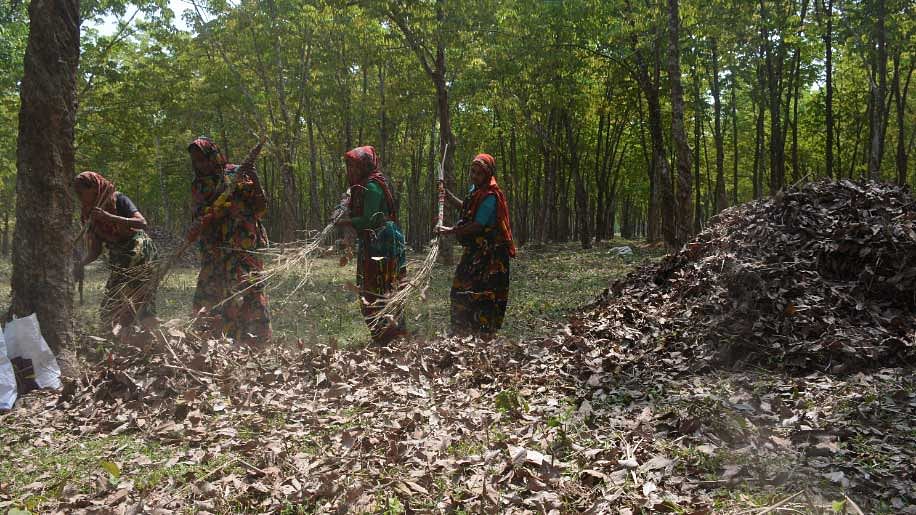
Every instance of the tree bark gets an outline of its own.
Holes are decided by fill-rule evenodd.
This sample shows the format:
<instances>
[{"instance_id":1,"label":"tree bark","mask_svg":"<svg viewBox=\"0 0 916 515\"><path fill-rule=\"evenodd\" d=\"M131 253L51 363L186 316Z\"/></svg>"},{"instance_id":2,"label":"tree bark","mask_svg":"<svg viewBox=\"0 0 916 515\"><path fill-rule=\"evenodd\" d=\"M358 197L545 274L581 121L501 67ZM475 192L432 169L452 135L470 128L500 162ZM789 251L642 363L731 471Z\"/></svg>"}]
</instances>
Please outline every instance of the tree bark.
<instances>
[{"instance_id":1,"label":"tree bark","mask_svg":"<svg viewBox=\"0 0 916 515\"><path fill-rule=\"evenodd\" d=\"M24 63L24 76L20 88L21 102L17 151L17 196L15 242L12 260L11 301L10 314L19 317L37 313L43 335L54 352L66 347L71 343L72 313L71 252L54 252L75 237L73 218L74 199L71 183L74 173L74 126L77 107L76 78L79 59L79 0L36 0L29 4L30 29Z\"/></svg>"},{"instance_id":2,"label":"tree bark","mask_svg":"<svg viewBox=\"0 0 916 515\"><path fill-rule=\"evenodd\" d=\"M565 112L564 121L568 146L570 153L570 164L571 173L575 186L575 204L576 228L583 250L592 248L588 208L588 197L584 178L580 168L579 135L575 133L569 112Z\"/></svg>"},{"instance_id":3,"label":"tree bark","mask_svg":"<svg viewBox=\"0 0 916 515\"><path fill-rule=\"evenodd\" d=\"M903 87L901 91L899 68L900 70L900 53L898 52L895 56L894 64L895 68L895 88L897 136L895 162L897 170L897 183L901 185L906 185L908 181L908 156L906 146L906 133L905 114L909 87L911 78L916 64L916 60L911 59L911 64Z\"/></svg>"},{"instance_id":4,"label":"tree bark","mask_svg":"<svg viewBox=\"0 0 916 515\"><path fill-rule=\"evenodd\" d=\"M785 151L780 109L783 59L781 49L775 56L768 26L769 19L764 0L760 0L761 36L764 52L764 57L766 73L766 84L769 95L770 125L770 177L769 184L770 194L774 195L785 186Z\"/></svg>"},{"instance_id":5,"label":"tree bark","mask_svg":"<svg viewBox=\"0 0 916 515\"><path fill-rule=\"evenodd\" d=\"M732 147L733 169L733 187L732 195L733 205L739 205L739 200L738 190L739 182L739 158L738 135L737 110L737 101L736 97L737 83L737 78L733 70L732 74L731 95L731 110L732 132Z\"/></svg>"},{"instance_id":6,"label":"tree bark","mask_svg":"<svg viewBox=\"0 0 916 515\"><path fill-rule=\"evenodd\" d=\"M699 233L701 229L701 211L700 196L701 192L700 169L700 146L704 113L704 104L701 97L701 75L695 71L694 76L694 100L695 104L694 111L694 134L693 165L695 201L694 202L694 232Z\"/></svg>"},{"instance_id":7,"label":"tree bark","mask_svg":"<svg viewBox=\"0 0 916 515\"><path fill-rule=\"evenodd\" d=\"M884 101L886 97L887 81L887 57L885 23L886 11L885 0L875 0L876 11L875 18L875 31L874 35L877 48L874 52L873 72L877 77L871 81L870 87L871 91L870 146L868 168L868 177L872 180L880 180L884 137Z\"/></svg>"},{"instance_id":8,"label":"tree bark","mask_svg":"<svg viewBox=\"0 0 916 515\"><path fill-rule=\"evenodd\" d=\"M833 94L833 74L832 47L833 29L832 25L833 21L833 0L826 0L826 10L825 15L827 19L826 30L824 37L825 51L826 101L826 132L825 153L827 177L834 177L833 149L834 131Z\"/></svg>"},{"instance_id":9,"label":"tree bark","mask_svg":"<svg viewBox=\"0 0 916 515\"><path fill-rule=\"evenodd\" d=\"M680 26L678 0L668 0L668 72L671 91L672 117L672 138L674 142L677 186L676 218L677 222L677 229L676 236L673 242L675 248L679 247L689 239L692 234L692 219L691 192L692 182L690 161L691 157L684 122L684 103L680 67L679 24Z\"/></svg>"},{"instance_id":10,"label":"tree bark","mask_svg":"<svg viewBox=\"0 0 916 515\"><path fill-rule=\"evenodd\" d=\"M726 191L724 169L724 137L722 127L722 117L721 94L719 75L718 54L717 41L714 37L711 41L712 61L712 89L714 108L714 136L716 151L716 185L714 209L716 215L728 206L727 192Z\"/></svg>"}]
</instances>

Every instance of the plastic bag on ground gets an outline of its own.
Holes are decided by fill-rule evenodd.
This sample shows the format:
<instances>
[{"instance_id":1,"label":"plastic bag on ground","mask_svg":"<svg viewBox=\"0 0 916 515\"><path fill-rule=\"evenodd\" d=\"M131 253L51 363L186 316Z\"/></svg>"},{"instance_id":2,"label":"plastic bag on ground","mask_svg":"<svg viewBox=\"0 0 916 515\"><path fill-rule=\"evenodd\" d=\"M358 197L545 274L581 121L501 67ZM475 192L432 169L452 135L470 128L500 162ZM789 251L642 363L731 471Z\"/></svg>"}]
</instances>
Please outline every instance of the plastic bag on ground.
<instances>
[{"instance_id":1,"label":"plastic bag on ground","mask_svg":"<svg viewBox=\"0 0 916 515\"><path fill-rule=\"evenodd\" d=\"M14 369L7 355L7 348L3 334L0 331L0 410L11 410L17 398L17 387Z\"/></svg>"},{"instance_id":2,"label":"plastic bag on ground","mask_svg":"<svg viewBox=\"0 0 916 515\"><path fill-rule=\"evenodd\" d=\"M8 358L15 363L19 363L15 358L20 358L25 361L24 365L27 369L29 360L33 370L26 372L29 376L34 372L34 377L27 377L27 379L33 379L39 388L48 388L57 389L61 387L60 376L60 368L53 353L41 334L39 323L36 313L23 318L15 319L8 323L4 330Z\"/></svg>"}]
</instances>

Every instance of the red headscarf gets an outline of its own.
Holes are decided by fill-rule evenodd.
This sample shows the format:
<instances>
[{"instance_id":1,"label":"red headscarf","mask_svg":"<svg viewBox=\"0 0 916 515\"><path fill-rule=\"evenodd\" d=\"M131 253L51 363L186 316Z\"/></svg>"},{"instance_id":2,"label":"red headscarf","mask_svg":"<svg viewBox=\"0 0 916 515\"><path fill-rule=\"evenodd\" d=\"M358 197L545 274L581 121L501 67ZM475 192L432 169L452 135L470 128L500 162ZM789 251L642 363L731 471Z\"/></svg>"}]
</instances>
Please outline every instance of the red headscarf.
<instances>
[{"instance_id":1,"label":"red headscarf","mask_svg":"<svg viewBox=\"0 0 916 515\"><path fill-rule=\"evenodd\" d=\"M387 180L379 168L378 157L374 147L370 146L363 146L352 149L343 155L347 161L354 164L360 173L360 177L356 179L348 177L351 188L354 186L360 186L364 187L371 181L376 182L382 189L384 193L389 211L388 215L390 220L397 221L397 214L395 210L395 203L393 195L388 185ZM361 203L356 203L353 207L357 210L361 210ZM356 216L360 216L363 213L351 213Z\"/></svg>"},{"instance_id":2,"label":"red headscarf","mask_svg":"<svg viewBox=\"0 0 916 515\"><path fill-rule=\"evenodd\" d=\"M88 189L94 193L92 202L86 203L81 203L81 221L85 224L89 222L92 209L98 207L111 214L117 214L116 203L116 189L113 183L96 172L88 171L78 174L73 183L81 188ZM95 218L92 222L92 232L103 240L111 242L120 241L130 235L134 230L126 226Z\"/></svg>"},{"instance_id":3,"label":"red headscarf","mask_svg":"<svg viewBox=\"0 0 916 515\"><path fill-rule=\"evenodd\" d=\"M472 167L476 166L490 176L488 185L475 190L468 207L468 214L471 219L485 198L491 194L495 196L497 203L497 223L509 247L509 253L512 258L517 254L512 234L511 223L507 201L495 178L496 168L495 160L490 154L481 153L476 156L472 162Z\"/></svg>"}]
</instances>

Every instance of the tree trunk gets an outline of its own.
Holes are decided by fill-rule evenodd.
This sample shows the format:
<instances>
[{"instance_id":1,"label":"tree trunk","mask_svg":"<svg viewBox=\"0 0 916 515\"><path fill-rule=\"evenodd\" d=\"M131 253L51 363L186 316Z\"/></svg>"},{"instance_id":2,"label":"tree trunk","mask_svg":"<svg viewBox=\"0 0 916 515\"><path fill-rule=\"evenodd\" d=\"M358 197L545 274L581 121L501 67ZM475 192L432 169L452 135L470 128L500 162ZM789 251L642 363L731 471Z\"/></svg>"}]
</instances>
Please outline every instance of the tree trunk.
<instances>
[{"instance_id":1,"label":"tree trunk","mask_svg":"<svg viewBox=\"0 0 916 515\"><path fill-rule=\"evenodd\" d=\"M755 200L762 198L763 182L763 178L765 167L763 163L765 143L764 138L765 112L765 81L762 67L758 63L757 70L757 74L759 89L757 97L757 111L755 129L755 149L753 169L753 195Z\"/></svg>"},{"instance_id":2,"label":"tree trunk","mask_svg":"<svg viewBox=\"0 0 916 515\"><path fill-rule=\"evenodd\" d=\"M73 240L76 234L72 221L74 204L71 182L74 174L74 126L77 107L76 79L79 57L79 0L74 0L32 1L29 6L30 29L24 63L24 76L20 86L21 103L17 152L17 199L14 253L12 257L11 301L10 314L19 317L37 313L43 335L54 352L66 347L71 343L72 313L71 252L53 252Z\"/></svg>"},{"instance_id":3,"label":"tree trunk","mask_svg":"<svg viewBox=\"0 0 916 515\"><path fill-rule=\"evenodd\" d=\"M712 60L712 90L714 106L714 136L716 151L716 185L714 209L716 215L728 206L727 191L726 193L724 170L724 137L722 127L721 91L719 77L718 54L717 42L715 38L711 39Z\"/></svg>"},{"instance_id":4,"label":"tree trunk","mask_svg":"<svg viewBox=\"0 0 916 515\"><path fill-rule=\"evenodd\" d=\"M825 148L826 172L828 177L834 177L834 158L833 151L834 129L833 96L833 75L832 46L833 18L832 14L833 8L833 0L826 0L826 32L824 36L825 52L826 101L826 137Z\"/></svg>"},{"instance_id":5,"label":"tree trunk","mask_svg":"<svg viewBox=\"0 0 916 515\"><path fill-rule=\"evenodd\" d=\"M870 84L871 92L870 143L870 147L868 167L868 177L872 180L881 180L881 166L884 136L884 101L886 97L887 83L887 59L885 20L886 15L885 0L875 0L876 9L875 22L875 40L877 47L874 56L873 74L877 74L877 82L873 79Z\"/></svg>"},{"instance_id":6,"label":"tree trunk","mask_svg":"<svg viewBox=\"0 0 916 515\"><path fill-rule=\"evenodd\" d=\"M592 248L588 208L588 197L584 179L580 169L579 135L574 132L570 115L567 111L564 116L564 123L566 131L567 147L570 152L570 164L571 173L575 186L575 196L576 230L583 249L588 249Z\"/></svg>"},{"instance_id":7,"label":"tree trunk","mask_svg":"<svg viewBox=\"0 0 916 515\"><path fill-rule=\"evenodd\" d=\"M318 151L315 137L314 122L314 116L312 108L312 102L310 98L306 100L307 132L309 151L309 165L310 169L309 186L309 226L313 229L319 229L323 224L321 213L319 188Z\"/></svg>"},{"instance_id":8,"label":"tree trunk","mask_svg":"<svg viewBox=\"0 0 916 515\"><path fill-rule=\"evenodd\" d=\"M385 71L384 67L385 60L380 60L378 67L379 93L379 138L380 142L379 151L379 157L381 161L383 171L388 161L387 151L388 145L388 124L386 102L385 77Z\"/></svg>"},{"instance_id":9,"label":"tree trunk","mask_svg":"<svg viewBox=\"0 0 916 515\"><path fill-rule=\"evenodd\" d=\"M732 135L733 181L733 205L739 205L739 200L738 188L739 184L739 156L738 139L737 106L736 94L737 86L737 78L733 71L732 75L731 94L731 107Z\"/></svg>"},{"instance_id":10,"label":"tree trunk","mask_svg":"<svg viewBox=\"0 0 916 515\"><path fill-rule=\"evenodd\" d=\"M677 195L676 208L677 232L673 242L675 248L679 247L689 239L692 234L691 168L690 164L691 156L684 123L684 104L680 69L679 24L678 0L668 0L668 72L671 89L672 119L672 137L674 144L676 160Z\"/></svg>"},{"instance_id":11,"label":"tree trunk","mask_svg":"<svg viewBox=\"0 0 916 515\"><path fill-rule=\"evenodd\" d=\"M695 201L694 224L694 232L699 233L701 229L701 213L700 196L701 192L700 171L700 155L699 157L704 111L703 102L701 96L700 74L695 71L694 76L694 100L695 104L694 113L694 153L693 157Z\"/></svg>"},{"instance_id":12,"label":"tree trunk","mask_svg":"<svg viewBox=\"0 0 916 515\"><path fill-rule=\"evenodd\" d=\"M781 91L783 59L781 51L775 56L772 46L771 36L766 26L769 20L764 0L760 0L761 36L763 43L766 74L766 84L769 95L770 125L770 176L769 184L770 194L774 195L785 187L785 152L780 110L781 106Z\"/></svg>"},{"instance_id":13,"label":"tree trunk","mask_svg":"<svg viewBox=\"0 0 916 515\"><path fill-rule=\"evenodd\" d=\"M911 57L911 64L903 87L901 91L899 68L900 68L900 53L898 52L894 59L895 73L895 78L894 91L895 89L897 136L895 162L897 170L897 183L901 185L906 185L908 177L908 158L906 146L906 134L905 113L908 94L908 90L916 62Z\"/></svg>"},{"instance_id":14,"label":"tree trunk","mask_svg":"<svg viewBox=\"0 0 916 515\"><path fill-rule=\"evenodd\" d=\"M651 148L651 155L645 150L649 148L645 139L641 95L638 101L640 125L640 139L644 157L647 164L647 173L649 181L649 189L646 226L646 238L649 243L657 243L666 226L663 220L665 216L659 206L659 191L658 184L659 167L656 163L658 153L662 153L662 161L661 166L665 166L665 174L669 179L668 183L670 186L670 177L664 157L664 143L661 131L661 116L658 98L658 89L657 82L650 81L645 64L638 50L635 54L637 63L637 80L643 93L646 97L650 113L649 130L652 143ZM668 209L673 207L668 203Z\"/></svg>"},{"instance_id":15,"label":"tree trunk","mask_svg":"<svg viewBox=\"0 0 916 515\"><path fill-rule=\"evenodd\" d=\"M0 238L0 255L5 256L9 255L10 248L9 244L10 240L9 215L10 211L11 203L7 203L4 207L4 227L2 235L2 238Z\"/></svg>"}]
</instances>

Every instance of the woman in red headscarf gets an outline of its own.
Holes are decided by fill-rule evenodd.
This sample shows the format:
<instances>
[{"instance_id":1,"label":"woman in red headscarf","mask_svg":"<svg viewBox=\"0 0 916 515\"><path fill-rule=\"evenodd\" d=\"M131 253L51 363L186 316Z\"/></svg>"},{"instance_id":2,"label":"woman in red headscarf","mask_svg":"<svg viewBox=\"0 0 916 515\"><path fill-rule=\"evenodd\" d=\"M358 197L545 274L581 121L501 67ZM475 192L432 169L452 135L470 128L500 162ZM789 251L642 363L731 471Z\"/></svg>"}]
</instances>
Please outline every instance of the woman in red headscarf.
<instances>
[{"instance_id":1,"label":"woman in red headscarf","mask_svg":"<svg viewBox=\"0 0 916 515\"><path fill-rule=\"evenodd\" d=\"M494 158L488 154L479 154L473 160L470 169L471 188L464 202L450 192L446 196L450 204L460 208L460 219L454 227L441 227L440 233L454 235L465 249L455 273L451 292L451 330L454 334L492 336L501 329L507 305L510 277L510 258L515 256L516 250L513 240L507 201L495 178L496 166Z\"/></svg>"},{"instance_id":2,"label":"woman in red headscarf","mask_svg":"<svg viewBox=\"0 0 916 515\"><path fill-rule=\"evenodd\" d=\"M377 155L373 147L365 146L352 149L344 155L347 167L347 175L351 193L349 216L338 221L338 225L351 226L357 231L357 282L361 299L361 311L369 328L373 341L378 344L384 344L406 333L403 317L397 320L375 320L374 315L384 307L386 298L397 290L399 284L406 275L406 247L404 237L397 224L397 214L395 201L387 180L379 168Z\"/></svg>"},{"instance_id":3,"label":"woman in red headscarf","mask_svg":"<svg viewBox=\"0 0 916 515\"><path fill-rule=\"evenodd\" d=\"M194 223L188 237L189 241L198 240L201 257L201 267L193 300L194 309L207 330L216 336L223 334L245 343L266 343L272 336L268 298L259 275L263 270L263 261L257 251L267 245L267 234L261 222L267 210L267 199L256 172L252 169L240 175L240 165L229 164L217 145L209 138L202 136L193 141L188 148L195 174L191 187Z\"/></svg>"},{"instance_id":4,"label":"woman in red headscarf","mask_svg":"<svg viewBox=\"0 0 916 515\"><path fill-rule=\"evenodd\" d=\"M108 252L111 274L106 284L101 307L101 318L111 329L116 326L127 327L135 322L154 315L153 289L147 286L154 276L153 262L156 258L155 244L145 231L148 223L127 195L117 192L114 184L96 172L87 171L80 174L74 179L74 187L81 204L81 221L88 225L87 234L88 253L82 261L76 264L75 274L81 275L83 267L96 260L100 255L104 247Z\"/></svg>"}]
</instances>

